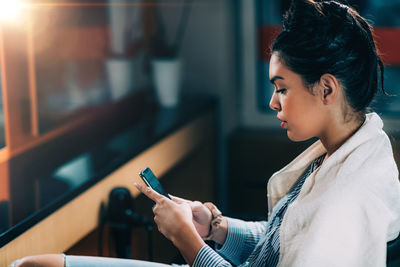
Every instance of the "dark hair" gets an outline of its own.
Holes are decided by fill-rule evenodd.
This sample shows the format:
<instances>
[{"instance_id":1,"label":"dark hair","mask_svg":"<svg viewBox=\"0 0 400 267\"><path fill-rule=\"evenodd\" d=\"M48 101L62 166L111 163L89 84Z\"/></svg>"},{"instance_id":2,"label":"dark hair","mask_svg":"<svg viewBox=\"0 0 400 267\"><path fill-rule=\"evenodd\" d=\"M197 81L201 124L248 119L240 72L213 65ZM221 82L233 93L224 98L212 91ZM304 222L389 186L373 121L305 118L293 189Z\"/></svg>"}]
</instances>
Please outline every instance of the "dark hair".
<instances>
[{"instance_id":1,"label":"dark hair","mask_svg":"<svg viewBox=\"0 0 400 267\"><path fill-rule=\"evenodd\" d=\"M336 77L344 89L346 98L350 106L357 112L364 113L378 91L378 67L381 72L381 84L383 93L386 94L383 85L383 77L384 67L377 50L373 36L373 30L369 23L352 8L335 1L327 1L317 2L310 0L293 0L289 9L283 16L283 30L277 37L272 46L272 52L277 52L280 59L287 67L301 76L304 82L309 88L317 82L323 74L330 73Z\"/></svg>"}]
</instances>

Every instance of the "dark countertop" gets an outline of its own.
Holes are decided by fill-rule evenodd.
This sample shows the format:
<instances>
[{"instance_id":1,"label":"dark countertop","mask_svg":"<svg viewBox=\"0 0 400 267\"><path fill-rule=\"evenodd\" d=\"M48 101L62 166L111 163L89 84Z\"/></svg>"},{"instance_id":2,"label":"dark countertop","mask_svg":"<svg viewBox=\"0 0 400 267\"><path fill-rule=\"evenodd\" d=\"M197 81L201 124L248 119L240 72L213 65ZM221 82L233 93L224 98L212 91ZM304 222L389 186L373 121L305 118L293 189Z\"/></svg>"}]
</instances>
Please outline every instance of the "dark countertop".
<instances>
[{"instance_id":1,"label":"dark countertop","mask_svg":"<svg viewBox=\"0 0 400 267\"><path fill-rule=\"evenodd\" d=\"M210 96L191 96L187 95L182 98L181 104L177 108L167 109L158 107L148 96L144 103L140 103L140 107L123 109L113 115L124 116L123 123L114 123L118 118L111 116L105 121L101 121L101 125L94 126L85 134L76 133L67 139L51 142L45 146L24 154L31 154L28 156L21 156L10 163L11 196L15 190L11 203L0 203L0 212L5 211L11 206L13 210L9 213L14 219L13 226L6 228L0 234L0 248L95 184L143 151L197 117L217 107L217 100ZM0 214L0 218L7 218L9 214ZM136 116L129 116L132 112L136 112ZM15 210L19 206L23 211ZM19 168L23 163L24 169Z\"/></svg>"}]
</instances>

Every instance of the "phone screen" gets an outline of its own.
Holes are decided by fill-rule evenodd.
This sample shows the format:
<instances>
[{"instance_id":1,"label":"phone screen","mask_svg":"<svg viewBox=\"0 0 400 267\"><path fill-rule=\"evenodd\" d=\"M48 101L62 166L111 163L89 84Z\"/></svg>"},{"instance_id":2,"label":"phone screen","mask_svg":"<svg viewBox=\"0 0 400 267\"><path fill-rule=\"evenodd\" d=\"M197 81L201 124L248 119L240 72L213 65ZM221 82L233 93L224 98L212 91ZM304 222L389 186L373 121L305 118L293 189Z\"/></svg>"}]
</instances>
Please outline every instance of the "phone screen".
<instances>
[{"instance_id":1,"label":"phone screen","mask_svg":"<svg viewBox=\"0 0 400 267\"><path fill-rule=\"evenodd\" d=\"M169 198L170 199L169 195L166 192L150 168L146 167L146 168L142 170L139 174L146 184L157 192Z\"/></svg>"}]
</instances>

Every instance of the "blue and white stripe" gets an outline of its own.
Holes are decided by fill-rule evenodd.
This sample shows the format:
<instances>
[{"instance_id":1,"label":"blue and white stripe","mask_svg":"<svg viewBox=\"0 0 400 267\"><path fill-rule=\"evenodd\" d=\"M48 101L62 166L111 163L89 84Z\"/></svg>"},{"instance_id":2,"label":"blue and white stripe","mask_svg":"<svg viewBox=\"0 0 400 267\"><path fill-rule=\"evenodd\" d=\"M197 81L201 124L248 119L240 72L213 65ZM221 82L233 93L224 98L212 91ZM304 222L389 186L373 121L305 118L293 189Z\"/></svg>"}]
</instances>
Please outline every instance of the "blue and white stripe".
<instances>
[{"instance_id":1,"label":"blue and white stripe","mask_svg":"<svg viewBox=\"0 0 400 267\"><path fill-rule=\"evenodd\" d=\"M288 207L297 197L306 178L320 166L325 156L325 154L310 163L310 164L304 172L294 184L286 196L281 199L274 208L271 218L268 222L246 222L239 220L228 218L228 231L226 240L224 244L221 248L217 247L215 251L207 245L203 246L199 252L193 264L194 267L218 266L219 267L232 266L233 263L236 266L270 266L274 267L278 264L280 252L280 238L279 233L281 224L286 211Z\"/></svg>"}]
</instances>

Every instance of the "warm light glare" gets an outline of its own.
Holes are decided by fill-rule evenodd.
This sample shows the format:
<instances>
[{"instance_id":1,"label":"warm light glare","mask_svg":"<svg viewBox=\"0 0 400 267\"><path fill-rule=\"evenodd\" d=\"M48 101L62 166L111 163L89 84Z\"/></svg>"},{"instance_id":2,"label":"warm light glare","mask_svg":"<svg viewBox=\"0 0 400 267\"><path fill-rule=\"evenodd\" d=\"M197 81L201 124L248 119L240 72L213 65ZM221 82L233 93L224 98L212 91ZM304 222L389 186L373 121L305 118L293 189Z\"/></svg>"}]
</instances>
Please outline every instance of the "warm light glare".
<instances>
[{"instance_id":1,"label":"warm light glare","mask_svg":"<svg viewBox=\"0 0 400 267\"><path fill-rule=\"evenodd\" d=\"M0 0L0 20L3 21L13 21L18 19L22 10L23 5L21 0Z\"/></svg>"}]
</instances>

